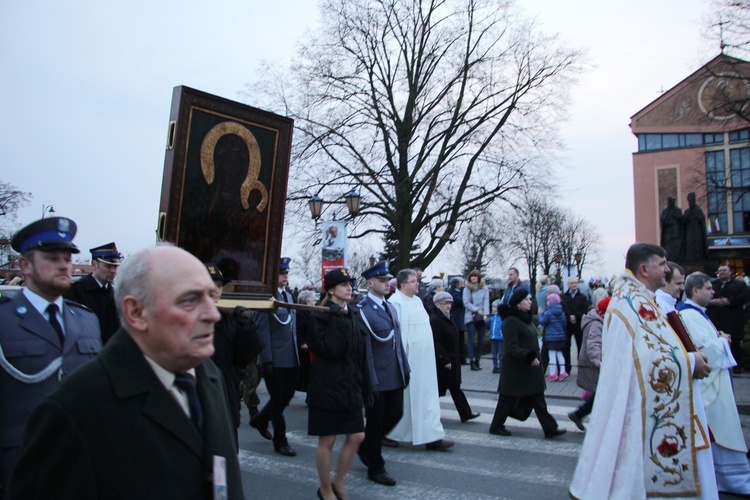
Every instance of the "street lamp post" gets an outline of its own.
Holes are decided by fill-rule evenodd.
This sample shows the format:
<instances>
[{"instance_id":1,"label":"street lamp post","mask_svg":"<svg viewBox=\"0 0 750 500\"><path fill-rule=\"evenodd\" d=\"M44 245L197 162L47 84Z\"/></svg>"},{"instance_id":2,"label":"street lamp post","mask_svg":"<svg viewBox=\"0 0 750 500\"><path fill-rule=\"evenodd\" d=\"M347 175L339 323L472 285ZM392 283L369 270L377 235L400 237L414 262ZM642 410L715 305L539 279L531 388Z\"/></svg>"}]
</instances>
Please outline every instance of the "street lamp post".
<instances>
[{"instance_id":1,"label":"street lamp post","mask_svg":"<svg viewBox=\"0 0 750 500\"><path fill-rule=\"evenodd\" d=\"M44 216L48 213L53 214L55 213L55 211L52 205L43 205L42 214L42 219L46 217Z\"/></svg>"},{"instance_id":2,"label":"street lamp post","mask_svg":"<svg viewBox=\"0 0 750 500\"><path fill-rule=\"evenodd\" d=\"M557 286L562 288L562 280L561 269L562 255L561 253L557 253L554 257L554 261L556 264L556 282Z\"/></svg>"},{"instance_id":3,"label":"street lamp post","mask_svg":"<svg viewBox=\"0 0 750 500\"><path fill-rule=\"evenodd\" d=\"M336 218L334 213L332 225L328 229L332 237L330 248L323 243L321 266L324 275L326 268L341 267L343 260L343 265L346 265L346 244L341 248L333 246L333 242L339 233L337 228L334 223ZM344 201L339 201L327 202L334 204L345 204L349 213L349 219L353 221L358 214L360 209L361 197L353 188L343 195ZM310 210L311 216L314 220L317 228L318 222L322 215L326 201L317 193L308 200L308 205ZM373 261L374 257L370 259Z\"/></svg>"},{"instance_id":4,"label":"street lamp post","mask_svg":"<svg viewBox=\"0 0 750 500\"><path fill-rule=\"evenodd\" d=\"M575 265L576 265L577 277L580 281L581 277L581 270L582 272L581 263L583 258L583 254L582 250L579 249L574 255Z\"/></svg>"},{"instance_id":5,"label":"street lamp post","mask_svg":"<svg viewBox=\"0 0 750 500\"><path fill-rule=\"evenodd\" d=\"M343 196L345 204L352 219L357 216L360 209L361 197L353 188ZM327 202L317 194L316 194L308 200L308 204L312 218L317 222L321 217L325 203L339 204L342 202Z\"/></svg>"}]
</instances>

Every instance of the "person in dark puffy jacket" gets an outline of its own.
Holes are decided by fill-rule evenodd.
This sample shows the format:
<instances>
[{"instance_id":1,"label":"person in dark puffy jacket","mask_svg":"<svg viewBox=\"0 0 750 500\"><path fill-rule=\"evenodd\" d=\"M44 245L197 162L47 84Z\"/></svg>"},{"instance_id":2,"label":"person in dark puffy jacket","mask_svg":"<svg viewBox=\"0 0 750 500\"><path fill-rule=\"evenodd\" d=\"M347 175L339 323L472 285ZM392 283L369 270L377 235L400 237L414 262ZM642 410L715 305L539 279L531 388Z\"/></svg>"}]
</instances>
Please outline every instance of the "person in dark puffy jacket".
<instances>
[{"instance_id":1,"label":"person in dark puffy jacket","mask_svg":"<svg viewBox=\"0 0 750 500\"><path fill-rule=\"evenodd\" d=\"M562 306L560 296L555 294L548 294L547 303L548 307L539 317L539 322L544 328L544 342L549 354L549 373L546 379L548 381L562 381L568 377L568 373L565 369L565 362L563 353L563 349L565 345L565 328L567 324L567 318Z\"/></svg>"}]
</instances>

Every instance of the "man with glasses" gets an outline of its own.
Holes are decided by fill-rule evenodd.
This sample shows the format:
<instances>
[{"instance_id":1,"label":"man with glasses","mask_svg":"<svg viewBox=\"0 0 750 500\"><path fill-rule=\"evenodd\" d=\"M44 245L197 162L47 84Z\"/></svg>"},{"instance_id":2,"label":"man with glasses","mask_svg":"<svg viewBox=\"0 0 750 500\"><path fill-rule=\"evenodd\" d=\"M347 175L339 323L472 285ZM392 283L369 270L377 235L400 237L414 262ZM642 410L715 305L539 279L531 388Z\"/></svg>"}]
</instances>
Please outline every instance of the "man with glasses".
<instances>
[{"instance_id":1,"label":"man with glasses","mask_svg":"<svg viewBox=\"0 0 750 500\"><path fill-rule=\"evenodd\" d=\"M401 327L402 340L406 351L411 372L410 385L404 390L404 413L402 419L387 436L395 441L410 442L416 445L424 444L428 450L444 450L453 446L455 442L445 439L445 434L440 418L440 409L433 337L428 315L418 294L419 284L416 272L410 268L397 272L397 290L390 300L397 312Z\"/></svg>"}]
</instances>

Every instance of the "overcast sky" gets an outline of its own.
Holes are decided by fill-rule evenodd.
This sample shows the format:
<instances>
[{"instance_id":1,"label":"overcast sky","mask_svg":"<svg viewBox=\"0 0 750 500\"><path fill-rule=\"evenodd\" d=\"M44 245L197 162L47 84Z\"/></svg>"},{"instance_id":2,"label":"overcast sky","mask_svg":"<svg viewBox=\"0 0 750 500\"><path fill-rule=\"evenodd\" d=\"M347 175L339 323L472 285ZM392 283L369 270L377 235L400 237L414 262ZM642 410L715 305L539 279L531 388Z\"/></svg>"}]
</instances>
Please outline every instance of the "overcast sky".
<instances>
[{"instance_id":1,"label":"overcast sky","mask_svg":"<svg viewBox=\"0 0 750 500\"><path fill-rule=\"evenodd\" d=\"M288 60L294 55L296 44L317 21L317 5L313 0L247 1L138 1L122 2L50 1L0 2L0 179L34 195L31 204L19 213L23 224L41 217L43 205L53 205L57 215L73 218L80 228L75 241L83 250L114 240L123 253L131 253L154 243L172 88L185 85L227 98L252 102L238 95L254 77L260 59ZM638 145L628 126L631 116L718 53L718 47L707 46L700 21L708 9L706 0L636 0L616 3L578 0L524 0L521 4L529 16L536 16L546 33L558 33L570 46L588 49L592 67L573 90L569 121L561 127L567 149L555 171L563 188L559 201L595 223L603 237L606 250L599 272L611 274L623 268L625 250L634 240L632 153ZM457 272L443 260L426 269L428 274Z\"/></svg>"}]
</instances>

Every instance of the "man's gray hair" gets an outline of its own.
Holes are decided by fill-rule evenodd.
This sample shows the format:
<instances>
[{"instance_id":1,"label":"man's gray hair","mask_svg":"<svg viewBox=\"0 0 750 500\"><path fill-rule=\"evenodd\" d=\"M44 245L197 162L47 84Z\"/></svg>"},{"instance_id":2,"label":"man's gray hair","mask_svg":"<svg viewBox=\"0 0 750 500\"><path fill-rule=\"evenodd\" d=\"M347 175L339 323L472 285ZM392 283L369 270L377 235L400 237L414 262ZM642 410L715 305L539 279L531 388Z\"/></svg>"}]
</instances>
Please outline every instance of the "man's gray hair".
<instances>
[{"instance_id":1,"label":"man's gray hair","mask_svg":"<svg viewBox=\"0 0 750 500\"><path fill-rule=\"evenodd\" d=\"M463 279L459 277L453 277L450 281L450 286L453 288L458 288L461 283L462 283Z\"/></svg>"},{"instance_id":2,"label":"man's gray hair","mask_svg":"<svg viewBox=\"0 0 750 500\"><path fill-rule=\"evenodd\" d=\"M150 310L152 314L155 313L155 303L151 287L152 259L150 250L154 247L149 247L127 258L119 268L115 281L114 290L115 300L120 318L120 322L123 327L127 326L122 309L123 299L129 295L134 297L141 302ZM170 243L160 243L156 246L175 246Z\"/></svg>"},{"instance_id":3,"label":"man's gray hair","mask_svg":"<svg viewBox=\"0 0 750 500\"><path fill-rule=\"evenodd\" d=\"M686 279L684 284L686 296L691 299L693 295L693 289L697 287L698 288L702 288L705 286L706 282L710 282L711 280L709 276L701 272L694 272L689 275Z\"/></svg>"},{"instance_id":4,"label":"man's gray hair","mask_svg":"<svg viewBox=\"0 0 750 500\"><path fill-rule=\"evenodd\" d=\"M398 272L396 277L397 283L397 287L400 291L401 286L407 282L413 275L416 279L417 273L414 269L403 269Z\"/></svg>"}]
</instances>

